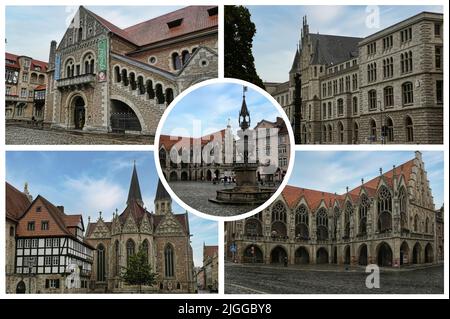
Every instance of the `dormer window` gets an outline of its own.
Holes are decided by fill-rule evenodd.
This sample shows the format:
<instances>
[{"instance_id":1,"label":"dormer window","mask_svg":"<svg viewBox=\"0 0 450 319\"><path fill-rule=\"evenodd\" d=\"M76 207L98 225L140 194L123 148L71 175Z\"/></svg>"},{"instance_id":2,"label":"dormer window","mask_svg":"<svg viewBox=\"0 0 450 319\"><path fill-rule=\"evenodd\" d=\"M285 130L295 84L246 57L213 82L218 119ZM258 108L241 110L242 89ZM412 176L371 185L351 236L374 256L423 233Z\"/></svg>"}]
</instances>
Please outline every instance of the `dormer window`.
<instances>
[{"instance_id":1,"label":"dormer window","mask_svg":"<svg viewBox=\"0 0 450 319\"><path fill-rule=\"evenodd\" d=\"M218 8L217 6L212 8L211 8L206 11L208 11L208 15L211 16L219 15L218 14Z\"/></svg>"},{"instance_id":2,"label":"dormer window","mask_svg":"<svg viewBox=\"0 0 450 319\"><path fill-rule=\"evenodd\" d=\"M177 19L169 22L167 24L169 28L170 29L175 27L180 26L183 20L183 18L179 18L181 19Z\"/></svg>"}]
</instances>

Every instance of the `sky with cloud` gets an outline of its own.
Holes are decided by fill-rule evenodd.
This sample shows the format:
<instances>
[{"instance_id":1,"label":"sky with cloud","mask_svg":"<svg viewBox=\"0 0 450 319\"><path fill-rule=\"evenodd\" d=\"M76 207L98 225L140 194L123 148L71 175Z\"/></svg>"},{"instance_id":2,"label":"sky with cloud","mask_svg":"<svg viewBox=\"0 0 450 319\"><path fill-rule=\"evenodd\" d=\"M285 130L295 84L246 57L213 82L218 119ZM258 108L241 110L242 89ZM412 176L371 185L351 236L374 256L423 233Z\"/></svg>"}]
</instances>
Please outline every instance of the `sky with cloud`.
<instances>
[{"instance_id":1,"label":"sky with cloud","mask_svg":"<svg viewBox=\"0 0 450 319\"><path fill-rule=\"evenodd\" d=\"M235 83L213 83L199 88L191 92L176 104L167 117L162 130L162 134L177 136L191 136L198 137L225 129L230 118L230 124L234 132L239 128L238 120L239 114L242 104L242 99L243 89L242 85ZM246 102L251 118L251 126L253 127L260 121L264 119L271 121L275 121L277 116L281 116L280 112L273 105L267 98L252 88L248 87L246 94Z\"/></svg>"},{"instance_id":2,"label":"sky with cloud","mask_svg":"<svg viewBox=\"0 0 450 319\"><path fill-rule=\"evenodd\" d=\"M53 39L59 43L72 19L78 9L78 6L6 6L6 14L5 30L7 42L5 51L20 55L26 55L39 60L48 61L50 43ZM86 8L121 28L125 28L170 12L180 8L183 6L86 6Z\"/></svg>"},{"instance_id":3,"label":"sky with cloud","mask_svg":"<svg viewBox=\"0 0 450 319\"><path fill-rule=\"evenodd\" d=\"M394 165L398 166L414 158L416 152L408 151L339 151L335 152L327 151L296 151L295 163L293 172L287 184L291 185L334 193L342 194L346 192L347 185L350 190L361 184L361 178L367 181L379 175L380 166L384 172L391 170ZM436 209L442 206L444 199L444 153L439 151L422 152L422 158L425 164L425 168L432 192Z\"/></svg>"},{"instance_id":4,"label":"sky with cloud","mask_svg":"<svg viewBox=\"0 0 450 319\"><path fill-rule=\"evenodd\" d=\"M120 214L125 208L134 160L136 161L137 171L144 203L149 211L153 211L158 177L154 163L153 152L96 152L68 151L62 152L42 151L11 151L6 153L6 180L18 189L23 190L24 183L28 182L30 192L34 198L40 194L55 205L64 205L66 213L73 214L82 213L86 226L89 215L94 222L98 217L98 212L102 210L102 215L105 220L111 220L116 207ZM218 222L208 220L189 213L192 246L194 253L194 264L201 267L203 258L203 244L218 245ZM172 206L175 213L182 213L185 211L174 202Z\"/></svg>"},{"instance_id":5,"label":"sky with cloud","mask_svg":"<svg viewBox=\"0 0 450 319\"><path fill-rule=\"evenodd\" d=\"M293 59L299 41L303 15L307 15L310 33L315 33L359 37L365 37L423 11L442 12L443 6L377 6L379 14L378 24L366 23L368 16L373 10L373 6L248 6L251 16L251 20L255 23L257 32L253 40L253 53L258 74L265 81L282 82L288 80L288 73L292 65Z\"/></svg>"}]
</instances>

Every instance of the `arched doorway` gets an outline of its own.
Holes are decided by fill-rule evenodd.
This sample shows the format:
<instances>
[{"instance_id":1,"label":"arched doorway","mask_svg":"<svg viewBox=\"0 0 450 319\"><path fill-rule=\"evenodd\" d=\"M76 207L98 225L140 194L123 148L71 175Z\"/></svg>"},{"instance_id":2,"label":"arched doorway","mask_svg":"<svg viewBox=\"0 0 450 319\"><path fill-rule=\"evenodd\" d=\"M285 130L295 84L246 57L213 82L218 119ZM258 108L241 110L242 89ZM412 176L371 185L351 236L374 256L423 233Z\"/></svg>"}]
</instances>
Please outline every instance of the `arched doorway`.
<instances>
[{"instance_id":1,"label":"arched doorway","mask_svg":"<svg viewBox=\"0 0 450 319\"><path fill-rule=\"evenodd\" d=\"M176 181L178 180L177 175L178 174L174 171L173 170L170 174L169 179L169 181Z\"/></svg>"},{"instance_id":2,"label":"arched doorway","mask_svg":"<svg viewBox=\"0 0 450 319\"><path fill-rule=\"evenodd\" d=\"M277 246L271 252L270 256L270 260L272 264L280 264L285 262L285 258L287 258L287 254L284 248Z\"/></svg>"},{"instance_id":3,"label":"arched doorway","mask_svg":"<svg viewBox=\"0 0 450 319\"><path fill-rule=\"evenodd\" d=\"M119 100L111 99L111 114L110 118L111 122L111 130L114 132L123 133L126 131L142 131L141 123L138 117L131 107L125 103Z\"/></svg>"},{"instance_id":4,"label":"arched doorway","mask_svg":"<svg viewBox=\"0 0 450 319\"><path fill-rule=\"evenodd\" d=\"M383 242L379 245L378 250L377 258L378 266L392 266L392 258L393 256L392 251L389 245L388 244Z\"/></svg>"},{"instance_id":5,"label":"arched doorway","mask_svg":"<svg viewBox=\"0 0 450 319\"><path fill-rule=\"evenodd\" d=\"M327 264L328 262L328 253L326 249L322 247L318 249L316 255L316 263L319 264Z\"/></svg>"},{"instance_id":6,"label":"arched doorway","mask_svg":"<svg viewBox=\"0 0 450 319\"><path fill-rule=\"evenodd\" d=\"M74 117L74 125L75 129L77 129L82 130L85 124L85 104L84 99L80 96L76 96L73 101Z\"/></svg>"},{"instance_id":7,"label":"arched doorway","mask_svg":"<svg viewBox=\"0 0 450 319\"><path fill-rule=\"evenodd\" d=\"M421 251L421 247L419 243L416 243L413 248L412 261L413 264L416 264L420 263L421 259L420 253Z\"/></svg>"},{"instance_id":8,"label":"arched doorway","mask_svg":"<svg viewBox=\"0 0 450 319\"><path fill-rule=\"evenodd\" d=\"M433 249L431 244L429 243L428 243L425 248L425 263L432 263L433 261Z\"/></svg>"},{"instance_id":9,"label":"arched doorway","mask_svg":"<svg viewBox=\"0 0 450 319\"><path fill-rule=\"evenodd\" d=\"M263 254L261 250L258 246L254 245L251 245L246 247L244 251L243 262L246 263L263 263Z\"/></svg>"},{"instance_id":10,"label":"arched doorway","mask_svg":"<svg viewBox=\"0 0 450 319\"><path fill-rule=\"evenodd\" d=\"M295 252L295 264L309 264L309 254L306 248L304 247L299 247Z\"/></svg>"},{"instance_id":11,"label":"arched doorway","mask_svg":"<svg viewBox=\"0 0 450 319\"><path fill-rule=\"evenodd\" d=\"M336 245L333 250L333 261L331 261L335 264L339 263L338 262L338 251Z\"/></svg>"},{"instance_id":12,"label":"arched doorway","mask_svg":"<svg viewBox=\"0 0 450 319\"><path fill-rule=\"evenodd\" d=\"M368 257L367 246L366 244L362 244L359 250L358 263L359 265L363 265L364 266L368 264Z\"/></svg>"},{"instance_id":13,"label":"arched doorway","mask_svg":"<svg viewBox=\"0 0 450 319\"><path fill-rule=\"evenodd\" d=\"M187 181L188 179L188 173L185 171L184 170L181 174L181 180L183 181Z\"/></svg>"},{"instance_id":14,"label":"arched doorway","mask_svg":"<svg viewBox=\"0 0 450 319\"><path fill-rule=\"evenodd\" d=\"M25 294L26 290L26 286L23 280L19 281L19 282L16 287L16 293L19 294Z\"/></svg>"},{"instance_id":15,"label":"arched doorway","mask_svg":"<svg viewBox=\"0 0 450 319\"><path fill-rule=\"evenodd\" d=\"M211 181L212 179L212 174L210 170L207 170L206 177L207 181Z\"/></svg>"},{"instance_id":16,"label":"arched doorway","mask_svg":"<svg viewBox=\"0 0 450 319\"><path fill-rule=\"evenodd\" d=\"M351 262L351 255L350 246L346 246L345 249L344 260L344 264L345 264L349 265Z\"/></svg>"},{"instance_id":17,"label":"arched doorway","mask_svg":"<svg viewBox=\"0 0 450 319\"><path fill-rule=\"evenodd\" d=\"M220 172L217 168L214 173L216 179L219 179L220 177Z\"/></svg>"},{"instance_id":18,"label":"arched doorway","mask_svg":"<svg viewBox=\"0 0 450 319\"><path fill-rule=\"evenodd\" d=\"M409 247L406 241L404 241L400 247L400 265L402 265L409 264Z\"/></svg>"}]
</instances>

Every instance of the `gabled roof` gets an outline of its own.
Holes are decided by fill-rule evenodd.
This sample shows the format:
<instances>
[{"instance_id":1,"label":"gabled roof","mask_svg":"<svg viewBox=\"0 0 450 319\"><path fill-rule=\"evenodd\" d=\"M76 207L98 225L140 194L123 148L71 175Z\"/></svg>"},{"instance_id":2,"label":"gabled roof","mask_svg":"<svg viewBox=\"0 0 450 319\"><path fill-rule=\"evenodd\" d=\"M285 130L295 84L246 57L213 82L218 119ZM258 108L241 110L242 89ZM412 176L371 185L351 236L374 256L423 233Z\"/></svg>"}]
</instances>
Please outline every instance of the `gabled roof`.
<instances>
[{"instance_id":1,"label":"gabled roof","mask_svg":"<svg viewBox=\"0 0 450 319\"><path fill-rule=\"evenodd\" d=\"M128 204L124 211L119 215L119 221L121 222L122 226L126 221L130 215L131 215L133 219L137 224L139 226L143 219L146 214L149 218L150 223L151 221L151 214L144 208L135 201L132 201L132 202Z\"/></svg>"},{"instance_id":2,"label":"gabled roof","mask_svg":"<svg viewBox=\"0 0 450 319\"><path fill-rule=\"evenodd\" d=\"M31 202L26 194L18 190L13 186L7 182L5 182L6 186L5 196L6 201L5 205L6 211L6 217L15 221L19 220L30 206Z\"/></svg>"},{"instance_id":3,"label":"gabled roof","mask_svg":"<svg viewBox=\"0 0 450 319\"><path fill-rule=\"evenodd\" d=\"M341 196L335 194L321 191L303 188L287 185L283 191L282 195L286 202L289 208L293 208L297 206L299 201L304 198L306 202L310 209L316 209L320 204L323 199L327 208L331 202L331 204Z\"/></svg>"},{"instance_id":4,"label":"gabled roof","mask_svg":"<svg viewBox=\"0 0 450 319\"><path fill-rule=\"evenodd\" d=\"M221 138L223 139L225 135L225 129L197 138L178 136L165 135L161 134L160 136L159 143L160 147L163 146L169 152L175 144L179 143L179 148L183 147L190 148L191 145L193 145L194 141L200 141L200 145L205 145L214 139L215 136L220 134Z\"/></svg>"},{"instance_id":5,"label":"gabled roof","mask_svg":"<svg viewBox=\"0 0 450 319\"><path fill-rule=\"evenodd\" d=\"M97 225L97 222L89 222L87 227L86 234L85 238L89 238L91 236ZM112 222L103 222L108 229L110 232L111 230Z\"/></svg>"},{"instance_id":6,"label":"gabled roof","mask_svg":"<svg viewBox=\"0 0 450 319\"><path fill-rule=\"evenodd\" d=\"M6 52L5 53L5 65L10 68L20 68L19 59L21 56ZM46 62L30 58L31 60L31 64L30 71L33 71L36 66L40 67L42 72L45 72L48 68L48 63ZM14 64L6 64L6 60L14 61Z\"/></svg>"},{"instance_id":7,"label":"gabled roof","mask_svg":"<svg viewBox=\"0 0 450 319\"><path fill-rule=\"evenodd\" d=\"M335 65L358 56L358 44L363 38L330 35L318 34L309 34L313 46L314 52L312 59L310 63L312 64Z\"/></svg>"},{"instance_id":8,"label":"gabled roof","mask_svg":"<svg viewBox=\"0 0 450 319\"><path fill-rule=\"evenodd\" d=\"M217 27L218 23L218 15L209 16L208 10L218 6L189 6L140 23L126 28L122 29L91 11L87 9L102 25L113 33L137 46L143 46L159 42L199 31ZM177 20L181 20L181 25L169 28L169 24Z\"/></svg>"},{"instance_id":9,"label":"gabled roof","mask_svg":"<svg viewBox=\"0 0 450 319\"><path fill-rule=\"evenodd\" d=\"M179 222L186 234L189 234L190 231L189 226L188 214L186 213L182 214L172 214L173 217ZM156 215L152 214L153 220L154 229L156 229L165 217L167 215Z\"/></svg>"}]
</instances>

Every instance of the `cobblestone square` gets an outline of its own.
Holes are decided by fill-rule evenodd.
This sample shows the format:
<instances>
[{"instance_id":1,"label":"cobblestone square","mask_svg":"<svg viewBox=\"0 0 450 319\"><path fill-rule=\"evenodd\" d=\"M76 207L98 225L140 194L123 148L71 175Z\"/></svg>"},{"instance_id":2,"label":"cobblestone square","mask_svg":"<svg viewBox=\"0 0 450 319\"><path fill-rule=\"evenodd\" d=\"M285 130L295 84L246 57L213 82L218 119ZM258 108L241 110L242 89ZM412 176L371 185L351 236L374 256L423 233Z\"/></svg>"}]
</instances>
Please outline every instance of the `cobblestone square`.
<instances>
[{"instance_id":1,"label":"cobblestone square","mask_svg":"<svg viewBox=\"0 0 450 319\"><path fill-rule=\"evenodd\" d=\"M69 131L42 129L16 125L6 125L5 134L6 145L66 145L70 144L81 145L117 145L132 144L146 145L153 144L154 138L155 137L142 135L128 135L108 133L87 133L75 130Z\"/></svg>"},{"instance_id":2,"label":"cobblestone square","mask_svg":"<svg viewBox=\"0 0 450 319\"><path fill-rule=\"evenodd\" d=\"M381 269L380 276L380 289L368 289L365 285L366 275L364 267L350 267L346 270L345 266L327 265L293 266L286 267L271 265L245 265L226 262L225 267L225 294L232 294L444 294L444 270L442 264L433 266L401 269Z\"/></svg>"},{"instance_id":3,"label":"cobblestone square","mask_svg":"<svg viewBox=\"0 0 450 319\"><path fill-rule=\"evenodd\" d=\"M188 205L197 210L203 213L216 216L234 216L248 212L257 206L227 205L221 205L208 201L208 198L216 198L216 191L222 189L229 189L234 187L234 184L228 185L230 184L224 185L223 183L215 184L212 182L200 182L179 181L175 182L170 182L169 185L178 197Z\"/></svg>"}]
</instances>

